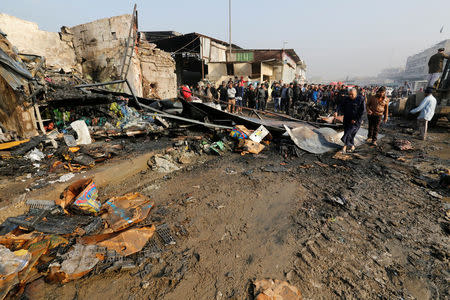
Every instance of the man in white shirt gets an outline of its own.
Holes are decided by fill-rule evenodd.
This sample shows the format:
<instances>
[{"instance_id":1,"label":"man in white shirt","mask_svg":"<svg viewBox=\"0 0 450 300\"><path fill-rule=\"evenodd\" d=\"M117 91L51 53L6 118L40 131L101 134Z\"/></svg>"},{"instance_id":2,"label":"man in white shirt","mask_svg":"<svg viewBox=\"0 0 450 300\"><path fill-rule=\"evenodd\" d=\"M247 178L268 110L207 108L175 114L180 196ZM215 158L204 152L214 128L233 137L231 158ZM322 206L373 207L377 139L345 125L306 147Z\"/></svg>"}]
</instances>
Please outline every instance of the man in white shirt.
<instances>
[{"instance_id":1,"label":"man in white shirt","mask_svg":"<svg viewBox=\"0 0 450 300\"><path fill-rule=\"evenodd\" d=\"M235 106L236 102L235 99L236 93L236 89L234 88L232 83L230 82L228 86L227 92L228 102L227 110L231 113L235 113Z\"/></svg>"},{"instance_id":2,"label":"man in white shirt","mask_svg":"<svg viewBox=\"0 0 450 300\"><path fill-rule=\"evenodd\" d=\"M427 87L425 91L425 97L422 101L420 105L416 108L410 111L410 113L415 113L420 112L418 118L418 122L420 134L422 139L426 140L427 133L428 123L432 119L434 115L437 102L436 98L432 94L433 88Z\"/></svg>"}]
</instances>

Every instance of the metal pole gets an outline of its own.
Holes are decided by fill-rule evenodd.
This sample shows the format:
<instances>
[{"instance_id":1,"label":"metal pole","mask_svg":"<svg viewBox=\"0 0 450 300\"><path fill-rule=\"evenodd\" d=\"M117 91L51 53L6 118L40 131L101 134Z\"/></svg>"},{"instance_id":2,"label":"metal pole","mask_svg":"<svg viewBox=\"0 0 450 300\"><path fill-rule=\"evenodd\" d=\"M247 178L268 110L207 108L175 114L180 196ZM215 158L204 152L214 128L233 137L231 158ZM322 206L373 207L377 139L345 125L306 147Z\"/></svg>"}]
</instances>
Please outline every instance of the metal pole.
<instances>
[{"instance_id":1,"label":"metal pole","mask_svg":"<svg viewBox=\"0 0 450 300\"><path fill-rule=\"evenodd\" d=\"M101 83L85 84L84 84L73 86L76 88L94 87L101 86L109 85L118 84L125 82L125 80L118 80L114 81Z\"/></svg>"},{"instance_id":2,"label":"metal pole","mask_svg":"<svg viewBox=\"0 0 450 300\"><path fill-rule=\"evenodd\" d=\"M232 45L232 38L231 34L232 30L231 23L231 0L229 0L229 45L230 59L231 61Z\"/></svg>"}]
</instances>

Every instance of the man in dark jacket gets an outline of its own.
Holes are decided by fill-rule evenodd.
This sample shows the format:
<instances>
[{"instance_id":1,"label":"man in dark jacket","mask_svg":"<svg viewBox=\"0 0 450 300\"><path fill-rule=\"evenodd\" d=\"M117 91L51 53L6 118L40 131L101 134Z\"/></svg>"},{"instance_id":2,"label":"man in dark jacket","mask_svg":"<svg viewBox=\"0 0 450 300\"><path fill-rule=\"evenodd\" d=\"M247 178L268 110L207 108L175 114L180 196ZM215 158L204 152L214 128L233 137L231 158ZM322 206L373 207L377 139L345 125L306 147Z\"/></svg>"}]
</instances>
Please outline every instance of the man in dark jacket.
<instances>
[{"instance_id":1,"label":"man in dark jacket","mask_svg":"<svg viewBox=\"0 0 450 300\"><path fill-rule=\"evenodd\" d=\"M285 113L289 115L290 111L290 108L293 102L294 94L294 88L293 83L290 83L287 90L287 96L285 102L282 104L284 105L283 109L285 112Z\"/></svg>"},{"instance_id":2,"label":"man in dark jacket","mask_svg":"<svg viewBox=\"0 0 450 300\"><path fill-rule=\"evenodd\" d=\"M257 91L256 96L257 103L256 104L256 109L263 110L264 112L266 104L267 94L266 88L264 84L261 84Z\"/></svg>"},{"instance_id":3,"label":"man in dark jacket","mask_svg":"<svg viewBox=\"0 0 450 300\"><path fill-rule=\"evenodd\" d=\"M344 130L344 134L341 139L344 145L342 152L346 152L348 147L352 147L349 152L353 152L355 150L354 141L355 136L359 129L361 125L365 109L365 103L364 99L361 95L357 95L357 90L353 87L349 92L349 96L345 98L341 104L341 110L344 116L343 120Z\"/></svg>"},{"instance_id":4,"label":"man in dark jacket","mask_svg":"<svg viewBox=\"0 0 450 300\"><path fill-rule=\"evenodd\" d=\"M442 74L443 68L443 63L444 59L449 59L450 57L450 56L444 53L445 49L443 48L439 48L437 53L430 57L428 64L429 70L428 79L428 83L427 87L433 87L435 83L439 78Z\"/></svg>"},{"instance_id":5,"label":"man in dark jacket","mask_svg":"<svg viewBox=\"0 0 450 300\"><path fill-rule=\"evenodd\" d=\"M281 104L281 88L278 82L275 82L272 88L272 94L271 92L272 99L274 103L274 109L276 113L280 108Z\"/></svg>"},{"instance_id":6,"label":"man in dark jacket","mask_svg":"<svg viewBox=\"0 0 450 300\"><path fill-rule=\"evenodd\" d=\"M221 86L220 86L218 90L220 95L219 98L219 100L227 103L228 101L227 88L225 84L225 81L223 81Z\"/></svg>"},{"instance_id":7,"label":"man in dark jacket","mask_svg":"<svg viewBox=\"0 0 450 300\"><path fill-rule=\"evenodd\" d=\"M297 102L301 100L301 89L299 85L300 84L295 83L293 89L294 96L293 97L293 102Z\"/></svg>"},{"instance_id":8,"label":"man in dark jacket","mask_svg":"<svg viewBox=\"0 0 450 300\"><path fill-rule=\"evenodd\" d=\"M249 108L256 108L256 93L255 89L253 85L249 85L245 92L243 99L243 103L244 107L247 107L247 104Z\"/></svg>"}]
</instances>

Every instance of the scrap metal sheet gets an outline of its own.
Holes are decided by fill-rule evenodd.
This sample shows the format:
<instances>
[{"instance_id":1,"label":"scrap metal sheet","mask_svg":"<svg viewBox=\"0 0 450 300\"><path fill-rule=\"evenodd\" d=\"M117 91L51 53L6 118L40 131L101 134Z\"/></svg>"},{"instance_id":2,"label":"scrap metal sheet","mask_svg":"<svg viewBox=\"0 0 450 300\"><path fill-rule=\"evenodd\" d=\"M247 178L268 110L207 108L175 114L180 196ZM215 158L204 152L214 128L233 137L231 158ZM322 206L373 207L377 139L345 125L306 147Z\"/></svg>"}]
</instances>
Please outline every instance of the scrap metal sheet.
<instances>
[{"instance_id":1,"label":"scrap metal sheet","mask_svg":"<svg viewBox=\"0 0 450 300\"><path fill-rule=\"evenodd\" d=\"M316 128L310 125L304 124L291 129L286 126L284 126L287 132L296 145L303 150L315 154L321 154L341 148L343 145L341 139L344 133L343 131L338 132L331 128L324 127L320 128ZM360 128L355 137L355 146L359 146L365 143L368 132L366 128ZM379 135L380 140L384 135Z\"/></svg>"}]
</instances>

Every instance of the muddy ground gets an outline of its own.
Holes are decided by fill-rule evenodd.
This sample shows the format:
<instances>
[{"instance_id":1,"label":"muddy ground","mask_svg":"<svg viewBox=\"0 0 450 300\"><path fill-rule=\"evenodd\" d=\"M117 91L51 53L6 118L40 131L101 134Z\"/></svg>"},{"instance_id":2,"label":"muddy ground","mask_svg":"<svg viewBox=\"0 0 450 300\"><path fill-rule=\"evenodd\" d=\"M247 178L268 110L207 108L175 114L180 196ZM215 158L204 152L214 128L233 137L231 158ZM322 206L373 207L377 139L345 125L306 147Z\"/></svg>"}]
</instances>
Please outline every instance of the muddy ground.
<instances>
[{"instance_id":1,"label":"muddy ground","mask_svg":"<svg viewBox=\"0 0 450 300\"><path fill-rule=\"evenodd\" d=\"M165 246L154 236L162 251L137 268L128 271L93 274L65 285L47 284L40 280L28 286L27 293L30 299L251 299L251 280L266 278L286 280L300 289L305 299L448 299L449 259L449 221L445 218L450 191L440 186L436 169L450 167L450 136L448 124L432 129L429 142L420 141L397 123L383 129L386 136L377 147L363 145L346 161L333 158L334 153L315 155L304 153L299 157L283 158L278 152L275 144L257 156L231 153L221 157L202 155L194 163L166 176L147 169L146 160L151 154L147 153L112 162L85 175L95 175L100 184L100 197L104 199L130 192L139 191L151 197L156 205L150 216L155 224L169 224L177 244ZM392 141L396 138L405 138L411 141L415 149L407 152L393 150ZM34 192L37 198L45 199L62 191L64 184ZM145 275L139 274L143 269L150 272Z\"/></svg>"}]
</instances>

